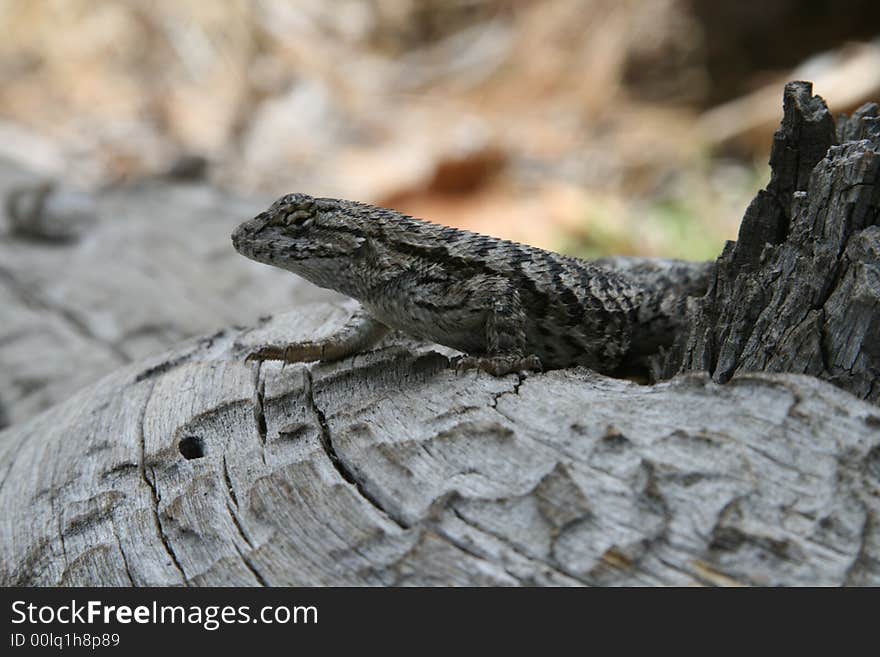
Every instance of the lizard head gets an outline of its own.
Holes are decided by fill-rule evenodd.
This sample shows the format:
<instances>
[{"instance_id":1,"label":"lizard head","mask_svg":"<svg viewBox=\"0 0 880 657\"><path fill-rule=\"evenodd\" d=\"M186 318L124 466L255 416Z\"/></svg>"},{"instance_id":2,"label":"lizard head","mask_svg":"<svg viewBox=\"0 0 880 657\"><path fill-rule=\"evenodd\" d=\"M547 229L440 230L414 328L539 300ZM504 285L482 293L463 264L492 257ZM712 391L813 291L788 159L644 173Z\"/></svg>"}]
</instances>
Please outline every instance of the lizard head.
<instances>
[{"instance_id":1,"label":"lizard head","mask_svg":"<svg viewBox=\"0 0 880 657\"><path fill-rule=\"evenodd\" d=\"M232 234L232 242L238 252L253 260L289 270L320 286L338 289L348 276L357 253L365 241L359 218L346 211L345 202L334 199L315 198L301 193L292 193L280 198L267 210L238 226Z\"/></svg>"}]
</instances>

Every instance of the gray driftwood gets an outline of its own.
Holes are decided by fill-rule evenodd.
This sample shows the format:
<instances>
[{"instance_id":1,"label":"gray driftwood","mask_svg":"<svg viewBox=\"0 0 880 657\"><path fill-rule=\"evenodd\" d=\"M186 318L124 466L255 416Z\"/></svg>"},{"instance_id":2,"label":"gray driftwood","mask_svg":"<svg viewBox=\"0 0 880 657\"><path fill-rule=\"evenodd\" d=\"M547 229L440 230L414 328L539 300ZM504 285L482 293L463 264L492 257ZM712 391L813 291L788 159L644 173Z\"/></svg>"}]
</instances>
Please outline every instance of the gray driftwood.
<instances>
[{"instance_id":1,"label":"gray driftwood","mask_svg":"<svg viewBox=\"0 0 880 657\"><path fill-rule=\"evenodd\" d=\"M876 391L878 173L876 121L870 107L836 127L805 85L787 88L786 117L774 151L774 181L749 208L738 244L726 249L707 297L689 302L693 325L657 368L693 370L647 387L576 369L494 378L482 372L453 373L444 350L393 335L377 350L334 364L245 364L243 354L260 343L317 338L343 323L351 309L343 303L296 304L296 310L242 329L226 328L144 359L123 334L105 356L111 373L93 385L58 387L52 407L34 416L35 406L8 405L13 425L0 434L0 584L47 585L376 584L880 584L880 411ZM34 313L56 316L57 331L77 336L72 345L105 350L98 309L120 323L126 316L111 300L83 297L59 307L58 280L23 262L6 264L6 293ZM292 304L261 291L275 271L242 272L244 313ZM221 282L235 264L218 237L215 251L162 255L162 262L181 271L217 257L224 265L211 271ZM205 233L215 221L225 243L230 213L206 191ZM0 342L0 356L8 364L10 342L40 339L36 317ZM225 285L186 272L207 287L200 307L219 308ZM144 301L171 326L187 304ZM133 190L115 196L122 214L153 197ZM89 271L82 255L71 279L114 289ZM87 236L64 248L106 250ZM129 268L151 271L143 259L116 268L122 278ZM182 191L171 200L184 207L198 191ZM136 304L125 294L118 301L128 313ZM17 379L4 365L5 391ZM44 355L46 369L66 352ZM103 213L96 231L111 231ZM167 199L153 213L170 212Z\"/></svg>"},{"instance_id":2,"label":"gray driftwood","mask_svg":"<svg viewBox=\"0 0 880 657\"><path fill-rule=\"evenodd\" d=\"M335 584L880 584L880 409L813 377L760 374L738 376L723 387L696 373L650 387L599 376L583 369L496 378L477 372L455 375L444 356L426 347L392 345L342 363L290 366L244 364L243 350L275 335L307 338L344 321L347 310L319 304L280 317L253 331L230 331L190 343L160 359L128 366L1 437L2 584L224 585Z\"/></svg>"}]
</instances>

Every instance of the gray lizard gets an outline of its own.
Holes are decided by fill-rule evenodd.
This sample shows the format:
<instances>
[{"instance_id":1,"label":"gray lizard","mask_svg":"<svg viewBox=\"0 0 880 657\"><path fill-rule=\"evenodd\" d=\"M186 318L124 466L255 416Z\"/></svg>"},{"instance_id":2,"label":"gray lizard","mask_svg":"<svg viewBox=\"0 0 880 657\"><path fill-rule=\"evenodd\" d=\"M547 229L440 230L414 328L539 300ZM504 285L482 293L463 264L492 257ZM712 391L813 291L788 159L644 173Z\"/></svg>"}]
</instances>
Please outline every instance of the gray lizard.
<instances>
[{"instance_id":1,"label":"gray lizard","mask_svg":"<svg viewBox=\"0 0 880 657\"><path fill-rule=\"evenodd\" d=\"M295 362L339 359L370 348L392 328L464 352L455 364L459 368L479 368L498 376L514 371L582 365L610 374L629 368L670 343L684 315L684 298L705 293L711 269L710 264L624 259L591 262L508 241L431 223L362 203L295 193L283 196L264 212L237 227L231 238L236 249L251 259L289 270L321 287L333 289L360 301L361 308L343 330L326 341L264 346L249 355L250 359Z\"/></svg>"}]
</instances>

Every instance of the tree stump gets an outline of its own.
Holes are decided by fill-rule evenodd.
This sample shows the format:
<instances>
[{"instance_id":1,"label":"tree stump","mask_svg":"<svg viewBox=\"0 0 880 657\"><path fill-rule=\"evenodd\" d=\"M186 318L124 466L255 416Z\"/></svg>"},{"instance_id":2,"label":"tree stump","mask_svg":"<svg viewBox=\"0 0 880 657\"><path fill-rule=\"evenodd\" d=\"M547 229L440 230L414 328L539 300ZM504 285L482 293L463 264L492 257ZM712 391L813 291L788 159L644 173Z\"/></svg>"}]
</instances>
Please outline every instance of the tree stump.
<instances>
[{"instance_id":1,"label":"tree stump","mask_svg":"<svg viewBox=\"0 0 880 657\"><path fill-rule=\"evenodd\" d=\"M737 373L753 371L806 373L825 379L863 399L877 403L880 398L880 176L880 121L877 104L865 105L850 117L841 117L837 126L821 98L811 95L811 84L797 81L786 86L783 124L775 136L771 157L772 178L766 190L760 191L745 213L738 240L727 245L716 264L715 276L705 297L691 301L692 318L670 356L665 373L699 370L710 372L714 381L725 382Z\"/></svg>"}]
</instances>

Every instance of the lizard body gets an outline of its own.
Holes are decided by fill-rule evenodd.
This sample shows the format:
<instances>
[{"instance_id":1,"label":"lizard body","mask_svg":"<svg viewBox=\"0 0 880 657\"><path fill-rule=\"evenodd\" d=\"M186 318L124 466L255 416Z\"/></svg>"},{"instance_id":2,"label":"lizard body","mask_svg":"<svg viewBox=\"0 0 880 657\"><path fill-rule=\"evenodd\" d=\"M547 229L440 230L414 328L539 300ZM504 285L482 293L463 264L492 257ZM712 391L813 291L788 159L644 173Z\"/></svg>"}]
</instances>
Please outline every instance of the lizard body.
<instances>
[{"instance_id":1,"label":"lizard body","mask_svg":"<svg viewBox=\"0 0 880 657\"><path fill-rule=\"evenodd\" d=\"M231 237L236 250L251 259L289 270L322 287L333 289L360 301L362 310L337 337L323 344L269 345L251 354L251 358L296 361L341 358L374 345L391 328L465 352L458 367L478 367L497 375L521 369L557 368L580 365L611 374L633 357L669 343L685 295L705 289L707 266L677 263L654 270L650 266L613 268L505 240L426 222L390 210L352 201L287 194L256 217L239 225Z\"/></svg>"}]
</instances>

